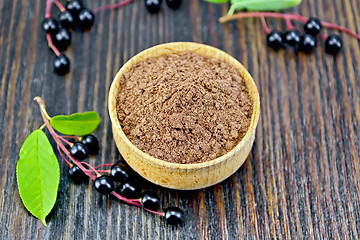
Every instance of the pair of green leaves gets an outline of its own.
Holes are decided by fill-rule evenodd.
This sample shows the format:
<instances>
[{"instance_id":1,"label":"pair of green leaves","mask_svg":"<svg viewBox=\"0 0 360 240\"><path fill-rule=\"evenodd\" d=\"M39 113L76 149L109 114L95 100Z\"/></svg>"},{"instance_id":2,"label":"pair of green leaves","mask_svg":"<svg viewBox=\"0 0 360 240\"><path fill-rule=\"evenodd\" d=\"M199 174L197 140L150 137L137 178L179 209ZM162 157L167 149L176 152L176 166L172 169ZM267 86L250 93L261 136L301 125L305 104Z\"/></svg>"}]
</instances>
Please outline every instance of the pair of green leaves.
<instances>
[{"instance_id":1,"label":"pair of green leaves","mask_svg":"<svg viewBox=\"0 0 360 240\"><path fill-rule=\"evenodd\" d=\"M245 10L245 9L249 11L274 11L281 10L289 8L294 7L300 4L302 0L230 0L231 6L228 15L232 15L236 10ZM219 3L217 4L228 2L229 0L204 0L206 1L214 3Z\"/></svg>"},{"instance_id":2,"label":"pair of green leaves","mask_svg":"<svg viewBox=\"0 0 360 240\"><path fill-rule=\"evenodd\" d=\"M57 194L60 176L59 168L59 164L49 141L45 134L42 130L34 130L27 138L23 144L19 154L20 158L17 164L16 172L18 185L20 196L27 210L40 220L46 225L45 217L49 214L56 201ZM68 135L84 135L89 134L97 128L101 121L99 115L95 112L87 112L85 113L76 113L69 116L61 115L51 118L50 123L54 129L61 133Z\"/></svg>"}]
</instances>

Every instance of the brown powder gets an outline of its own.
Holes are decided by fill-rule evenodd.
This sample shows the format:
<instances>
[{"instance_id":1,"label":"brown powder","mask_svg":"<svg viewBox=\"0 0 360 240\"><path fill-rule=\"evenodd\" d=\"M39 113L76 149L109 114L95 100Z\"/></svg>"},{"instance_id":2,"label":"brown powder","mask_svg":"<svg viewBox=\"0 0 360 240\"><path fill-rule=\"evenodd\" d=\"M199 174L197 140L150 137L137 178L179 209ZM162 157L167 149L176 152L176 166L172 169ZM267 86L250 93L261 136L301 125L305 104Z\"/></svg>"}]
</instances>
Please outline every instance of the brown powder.
<instances>
[{"instance_id":1,"label":"brown powder","mask_svg":"<svg viewBox=\"0 0 360 240\"><path fill-rule=\"evenodd\" d=\"M157 58L146 59L134 65L129 72L123 76L117 98L117 105L118 117L124 132L131 142L140 149L152 156L169 162L180 163L196 163L211 160L223 155L235 147L244 136L250 124L253 107L252 102L243 79L235 68L225 62L212 58L204 57L192 52L186 52L178 54L163 55Z\"/></svg>"}]
</instances>

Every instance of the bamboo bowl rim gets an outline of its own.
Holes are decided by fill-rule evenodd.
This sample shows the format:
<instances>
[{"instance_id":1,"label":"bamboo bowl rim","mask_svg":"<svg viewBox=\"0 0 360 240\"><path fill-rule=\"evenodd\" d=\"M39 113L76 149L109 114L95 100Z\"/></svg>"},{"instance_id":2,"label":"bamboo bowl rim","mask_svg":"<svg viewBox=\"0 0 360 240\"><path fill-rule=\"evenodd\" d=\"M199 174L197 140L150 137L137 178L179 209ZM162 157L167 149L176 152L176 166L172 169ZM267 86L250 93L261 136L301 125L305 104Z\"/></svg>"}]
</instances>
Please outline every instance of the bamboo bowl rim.
<instances>
[{"instance_id":1,"label":"bamboo bowl rim","mask_svg":"<svg viewBox=\"0 0 360 240\"><path fill-rule=\"evenodd\" d=\"M113 131L119 131L119 136L123 141L126 144L138 155L147 160L149 164L157 165L164 168L191 170L195 170L210 167L218 164L226 160L236 152L240 150L246 143L252 139L252 131L255 131L258 121L260 104L258 91L255 82L244 66L240 62L230 55L214 47L203 44L190 42L172 42L157 45L144 50L131 58L119 70L114 78L110 88L108 100L108 106L110 118L113 126ZM155 57L167 54L186 51L193 51L203 56L217 58L217 57L196 52L196 49L204 48L210 52L215 52L220 56L226 57L220 59L234 66L239 72L245 80L248 91L253 101L253 110L249 127L245 135L239 143L231 150L225 154L212 160L199 163L190 163L186 164L169 162L154 157L144 152L135 146L127 137L123 131L118 118L116 105L117 105L116 97L119 89L115 87L121 83L119 83L124 73L126 73L137 62L151 57ZM161 55L148 56L149 52L156 52L160 49L169 50L169 52L160 54ZM175 50L179 45L181 48L186 45L189 49ZM254 91L255 90L256 94L250 94L249 83Z\"/></svg>"}]
</instances>

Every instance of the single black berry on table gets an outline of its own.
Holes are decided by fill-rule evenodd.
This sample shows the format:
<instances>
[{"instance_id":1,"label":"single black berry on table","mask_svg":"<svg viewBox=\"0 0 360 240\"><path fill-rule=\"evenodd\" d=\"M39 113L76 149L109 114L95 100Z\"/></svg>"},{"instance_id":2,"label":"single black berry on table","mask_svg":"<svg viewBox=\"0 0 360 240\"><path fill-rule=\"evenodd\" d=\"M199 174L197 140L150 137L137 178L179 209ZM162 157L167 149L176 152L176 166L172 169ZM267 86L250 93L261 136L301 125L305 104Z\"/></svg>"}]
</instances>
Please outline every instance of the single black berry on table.
<instances>
[{"instance_id":1,"label":"single black berry on table","mask_svg":"<svg viewBox=\"0 0 360 240\"><path fill-rule=\"evenodd\" d=\"M69 30L65 28L60 28L58 32L55 34L54 39L54 43L58 48L61 52L61 50L65 50L71 43L71 34Z\"/></svg>"},{"instance_id":2,"label":"single black berry on table","mask_svg":"<svg viewBox=\"0 0 360 240\"><path fill-rule=\"evenodd\" d=\"M138 185L134 182L127 182L120 185L120 195L128 199L136 199L140 197L140 193Z\"/></svg>"},{"instance_id":3,"label":"single black berry on table","mask_svg":"<svg viewBox=\"0 0 360 240\"><path fill-rule=\"evenodd\" d=\"M141 203L144 208L154 211L158 210L160 206L160 200L159 196L155 193L150 191L147 191L143 193L141 199Z\"/></svg>"},{"instance_id":4,"label":"single black berry on table","mask_svg":"<svg viewBox=\"0 0 360 240\"><path fill-rule=\"evenodd\" d=\"M89 155L89 152L87 146L81 142L76 142L72 147L70 150L70 154L73 155L71 156L78 160L82 160L86 159Z\"/></svg>"},{"instance_id":5,"label":"single black berry on table","mask_svg":"<svg viewBox=\"0 0 360 240\"><path fill-rule=\"evenodd\" d=\"M81 142L87 146L89 153L89 154L93 155L98 153L99 148L99 144L98 140L95 136L91 135L85 135L84 137L83 135Z\"/></svg>"},{"instance_id":6,"label":"single black berry on table","mask_svg":"<svg viewBox=\"0 0 360 240\"><path fill-rule=\"evenodd\" d=\"M170 8L175 10L179 8L182 3L182 0L166 0L167 6Z\"/></svg>"},{"instance_id":7,"label":"single black berry on table","mask_svg":"<svg viewBox=\"0 0 360 240\"><path fill-rule=\"evenodd\" d=\"M62 53L61 55L57 56L56 57L54 61L54 71L59 75L65 75L68 71L69 73L70 67L70 61L65 54Z\"/></svg>"},{"instance_id":8,"label":"single black berry on table","mask_svg":"<svg viewBox=\"0 0 360 240\"><path fill-rule=\"evenodd\" d=\"M147 10L151 13L157 13L159 12L161 8L162 0L145 0L145 5Z\"/></svg>"},{"instance_id":9,"label":"single black berry on table","mask_svg":"<svg viewBox=\"0 0 360 240\"><path fill-rule=\"evenodd\" d=\"M67 1L65 6L66 10L70 12L73 16L73 17L77 17L81 10L84 8L82 2L79 0L70 0L72 1Z\"/></svg>"},{"instance_id":10,"label":"single black berry on table","mask_svg":"<svg viewBox=\"0 0 360 240\"><path fill-rule=\"evenodd\" d=\"M307 22L306 22L304 26L304 30L307 34L311 34L311 35L315 36L320 33L320 32L322 28L322 24L321 22L318 18L312 17L310 18L309 18Z\"/></svg>"},{"instance_id":11,"label":"single black berry on table","mask_svg":"<svg viewBox=\"0 0 360 240\"><path fill-rule=\"evenodd\" d=\"M125 182L129 179L130 173L129 169L125 164L121 163L117 163L113 165L112 166L110 171L110 175L114 181L119 182Z\"/></svg>"},{"instance_id":12,"label":"single black berry on table","mask_svg":"<svg viewBox=\"0 0 360 240\"><path fill-rule=\"evenodd\" d=\"M94 180L93 185L96 191L100 192L99 193L104 195L109 194L114 190L114 183L112 179L108 176L106 175L102 175Z\"/></svg>"},{"instance_id":13,"label":"single black berry on table","mask_svg":"<svg viewBox=\"0 0 360 240\"><path fill-rule=\"evenodd\" d=\"M168 224L175 225L180 224L183 220L184 213L180 208L176 207L167 207L169 208L165 209L165 218Z\"/></svg>"},{"instance_id":14,"label":"single black berry on table","mask_svg":"<svg viewBox=\"0 0 360 240\"><path fill-rule=\"evenodd\" d=\"M82 30L89 30L93 25L95 20L95 16L91 10L84 8L79 14L79 24Z\"/></svg>"},{"instance_id":15,"label":"single black berry on table","mask_svg":"<svg viewBox=\"0 0 360 240\"><path fill-rule=\"evenodd\" d=\"M340 51L343 45L343 43L341 37L335 34L330 34L332 35L329 35L325 42L325 52L332 55L337 55Z\"/></svg>"},{"instance_id":16,"label":"single black berry on table","mask_svg":"<svg viewBox=\"0 0 360 240\"><path fill-rule=\"evenodd\" d=\"M74 165L73 167L69 168L68 173L71 179L76 182L80 182L86 180L88 177L78 166Z\"/></svg>"},{"instance_id":17,"label":"single black berry on table","mask_svg":"<svg viewBox=\"0 0 360 240\"><path fill-rule=\"evenodd\" d=\"M52 34L57 32L59 27L58 22L57 20L51 17L47 18L45 18L42 23L42 27L43 29L46 33L50 33Z\"/></svg>"},{"instance_id":18,"label":"single black berry on table","mask_svg":"<svg viewBox=\"0 0 360 240\"><path fill-rule=\"evenodd\" d=\"M74 26L75 20L72 14L68 11L64 11L59 14L58 19L62 27L66 28L70 29L68 28L73 28Z\"/></svg>"},{"instance_id":19,"label":"single black berry on table","mask_svg":"<svg viewBox=\"0 0 360 240\"><path fill-rule=\"evenodd\" d=\"M294 47L298 47L299 44L301 39L301 34L298 30L294 29L295 30L290 30L285 33L283 37L284 37L284 40L289 46Z\"/></svg>"},{"instance_id":20,"label":"single black berry on table","mask_svg":"<svg viewBox=\"0 0 360 240\"><path fill-rule=\"evenodd\" d=\"M314 36L309 34L305 34L301 39L299 47L300 51L307 53L309 53L313 52L316 47L317 44L316 39Z\"/></svg>"},{"instance_id":21,"label":"single black berry on table","mask_svg":"<svg viewBox=\"0 0 360 240\"><path fill-rule=\"evenodd\" d=\"M277 51L278 50L284 47L284 45L282 37L282 33L276 30L273 30L272 32L268 34L267 39L267 44L272 48Z\"/></svg>"}]
</instances>

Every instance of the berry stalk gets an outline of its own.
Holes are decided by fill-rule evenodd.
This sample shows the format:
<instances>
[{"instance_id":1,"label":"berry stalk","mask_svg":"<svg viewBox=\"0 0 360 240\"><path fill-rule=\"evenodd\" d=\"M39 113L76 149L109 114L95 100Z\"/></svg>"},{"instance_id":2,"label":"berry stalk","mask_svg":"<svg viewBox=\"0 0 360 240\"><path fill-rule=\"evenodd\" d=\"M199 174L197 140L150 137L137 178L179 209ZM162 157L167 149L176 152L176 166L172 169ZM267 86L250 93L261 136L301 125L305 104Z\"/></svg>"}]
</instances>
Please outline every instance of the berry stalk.
<instances>
[{"instance_id":1,"label":"berry stalk","mask_svg":"<svg viewBox=\"0 0 360 240\"><path fill-rule=\"evenodd\" d=\"M52 0L57 6L61 12L65 12L66 10L64 6L57 0Z\"/></svg>"},{"instance_id":2,"label":"berry stalk","mask_svg":"<svg viewBox=\"0 0 360 240\"><path fill-rule=\"evenodd\" d=\"M125 0L121 2L116 4L108 5L101 6L92 10L94 11L92 12L96 13L102 10L110 9L114 9L119 8L128 4L132 2L134 0Z\"/></svg>"},{"instance_id":3,"label":"berry stalk","mask_svg":"<svg viewBox=\"0 0 360 240\"><path fill-rule=\"evenodd\" d=\"M60 56L61 54L58 49L57 49L53 43L51 36L51 34L49 33L47 33L46 36L48 43L48 45L56 55L56 56Z\"/></svg>"}]
</instances>

